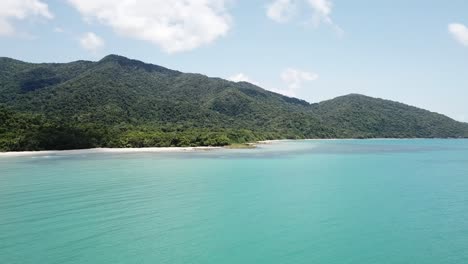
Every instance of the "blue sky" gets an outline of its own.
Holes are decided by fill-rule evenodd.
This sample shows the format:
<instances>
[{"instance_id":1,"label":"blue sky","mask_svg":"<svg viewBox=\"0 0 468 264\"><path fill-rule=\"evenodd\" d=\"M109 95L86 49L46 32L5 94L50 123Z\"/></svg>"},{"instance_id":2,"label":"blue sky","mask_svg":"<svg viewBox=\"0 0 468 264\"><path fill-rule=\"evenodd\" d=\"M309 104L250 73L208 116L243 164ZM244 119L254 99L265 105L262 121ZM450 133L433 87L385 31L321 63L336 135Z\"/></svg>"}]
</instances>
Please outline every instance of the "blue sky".
<instances>
[{"instance_id":1,"label":"blue sky","mask_svg":"<svg viewBox=\"0 0 468 264\"><path fill-rule=\"evenodd\" d=\"M97 60L108 54L118 54L182 71L202 73L209 76L251 81L267 89L315 102L350 93L359 93L398 101L439 112L461 121L468 121L468 1L463 0L289 0L124 0L0 0L0 55L32 62L67 62L80 59Z\"/></svg>"}]
</instances>

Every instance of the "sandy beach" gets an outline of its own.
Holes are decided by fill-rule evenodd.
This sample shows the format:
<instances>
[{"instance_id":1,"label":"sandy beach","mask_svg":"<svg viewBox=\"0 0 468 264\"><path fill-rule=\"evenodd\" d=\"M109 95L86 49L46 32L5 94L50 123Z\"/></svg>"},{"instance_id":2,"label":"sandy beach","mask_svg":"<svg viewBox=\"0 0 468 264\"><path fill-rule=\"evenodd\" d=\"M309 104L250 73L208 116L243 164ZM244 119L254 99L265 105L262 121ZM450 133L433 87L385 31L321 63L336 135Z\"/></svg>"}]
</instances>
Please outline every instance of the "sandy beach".
<instances>
[{"instance_id":1,"label":"sandy beach","mask_svg":"<svg viewBox=\"0 0 468 264\"><path fill-rule=\"evenodd\" d=\"M4 152L0 152L0 157L9 157L32 156L42 156L62 154L64 155L77 154L82 154L105 153L150 153L173 152L185 152L206 151L220 149L223 147L153 147L151 148L98 148L90 149L68 150L32 151Z\"/></svg>"},{"instance_id":2,"label":"sandy beach","mask_svg":"<svg viewBox=\"0 0 468 264\"><path fill-rule=\"evenodd\" d=\"M64 154L62 155L81 154L104 153L152 153L175 152L187 152L206 151L222 149L231 149L228 147L215 147L205 146L203 147L160 147L138 148L96 148L90 149L68 150L58 150L36 151L22 151L0 152L0 157L38 156L57 155ZM404 138L371 138L369 139L301 139L305 141L326 141L349 140L363 140L370 141L375 140L379 141L386 140L417 140L419 139ZM258 145L271 144L283 142L296 141L292 139L280 139L276 140L267 140L250 143L247 144L257 147ZM419 140L423 140L423 137Z\"/></svg>"}]
</instances>

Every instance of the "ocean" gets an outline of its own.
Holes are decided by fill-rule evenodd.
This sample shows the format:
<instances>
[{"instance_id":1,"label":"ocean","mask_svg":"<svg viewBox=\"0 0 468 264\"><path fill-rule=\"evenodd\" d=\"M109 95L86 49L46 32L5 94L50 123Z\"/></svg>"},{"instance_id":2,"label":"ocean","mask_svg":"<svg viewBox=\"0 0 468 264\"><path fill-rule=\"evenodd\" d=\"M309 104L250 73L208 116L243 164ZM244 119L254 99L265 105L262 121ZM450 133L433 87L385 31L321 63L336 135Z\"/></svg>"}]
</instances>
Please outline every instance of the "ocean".
<instances>
[{"instance_id":1,"label":"ocean","mask_svg":"<svg viewBox=\"0 0 468 264\"><path fill-rule=\"evenodd\" d=\"M0 263L10 264L67 263L188 263L213 264L248 263L283 264L287 263L368 264L401 263L448 264L468 263L468 140L325 140L283 141L259 145L258 149L124 153L65 152L41 153L16 157L0 156Z\"/></svg>"}]
</instances>

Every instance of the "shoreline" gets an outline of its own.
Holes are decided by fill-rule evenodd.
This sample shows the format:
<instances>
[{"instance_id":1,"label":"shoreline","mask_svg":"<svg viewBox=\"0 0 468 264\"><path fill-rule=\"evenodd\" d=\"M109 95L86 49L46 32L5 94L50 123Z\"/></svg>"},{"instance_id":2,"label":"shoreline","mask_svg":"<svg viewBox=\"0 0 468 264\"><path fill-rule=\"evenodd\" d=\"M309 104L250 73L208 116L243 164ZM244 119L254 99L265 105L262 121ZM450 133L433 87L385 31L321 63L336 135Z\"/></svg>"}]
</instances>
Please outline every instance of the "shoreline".
<instances>
[{"instance_id":1,"label":"shoreline","mask_svg":"<svg viewBox=\"0 0 468 264\"><path fill-rule=\"evenodd\" d=\"M224 147L211 147L207 146L205 147L159 147L137 148L97 148L85 149L63 150L52 150L30 151L20 151L0 152L0 157L11 157L34 156L43 156L61 154L84 154L107 153L123 154L128 153L161 153L182 152L186 152L207 151L221 149Z\"/></svg>"},{"instance_id":2,"label":"shoreline","mask_svg":"<svg viewBox=\"0 0 468 264\"><path fill-rule=\"evenodd\" d=\"M468 138L311 138L309 139L285 139L269 140L259 141L252 143L247 143L250 144L266 144L278 142L299 141L348 141L352 140L361 141L368 141L377 140L381 141L386 140L468 140Z\"/></svg>"},{"instance_id":3,"label":"shoreline","mask_svg":"<svg viewBox=\"0 0 468 264\"><path fill-rule=\"evenodd\" d=\"M158 147L136 148L97 148L83 149L61 150L51 150L29 151L18 151L0 152L0 157L12 157L35 156L43 156L61 154L85 154L108 153L122 154L129 153L166 153L187 152L208 151L225 149L228 150L238 149L238 148L230 148L229 146L217 147L210 146L188 147ZM254 146L253 149L260 145L284 142L305 141L335 141L360 140L364 141L373 140L429 140L427 139L436 140L456 140L463 139L468 140L465 138L367 138L363 139L343 138L329 138L325 139L286 139L268 140L246 143L246 145Z\"/></svg>"}]
</instances>

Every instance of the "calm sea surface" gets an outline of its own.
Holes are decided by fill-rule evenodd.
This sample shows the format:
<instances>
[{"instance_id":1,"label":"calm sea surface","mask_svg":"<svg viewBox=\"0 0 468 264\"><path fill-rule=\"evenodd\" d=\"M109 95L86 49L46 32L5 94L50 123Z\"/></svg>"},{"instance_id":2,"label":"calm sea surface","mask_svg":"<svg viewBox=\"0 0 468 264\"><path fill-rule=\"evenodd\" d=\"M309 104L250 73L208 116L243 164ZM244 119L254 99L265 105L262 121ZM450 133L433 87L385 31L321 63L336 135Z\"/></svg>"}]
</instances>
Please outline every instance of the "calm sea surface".
<instances>
[{"instance_id":1,"label":"calm sea surface","mask_svg":"<svg viewBox=\"0 0 468 264\"><path fill-rule=\"evenodd\" d=\"M211 264L248 263L283 264L287 263L368 264L396 263L453 264L468 263L468 140L345 140L341 141L289 141L265 145L253 150L221 150L186 153L135 153L131 154L87 153L69 154L65 153L22 157L0 157L0 263L40 264L67 263L190 263Z\"/></svg>"}]
</instances>

